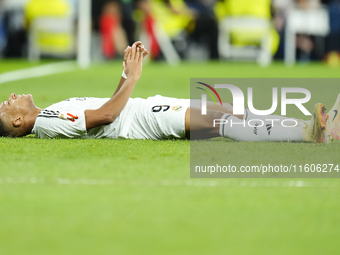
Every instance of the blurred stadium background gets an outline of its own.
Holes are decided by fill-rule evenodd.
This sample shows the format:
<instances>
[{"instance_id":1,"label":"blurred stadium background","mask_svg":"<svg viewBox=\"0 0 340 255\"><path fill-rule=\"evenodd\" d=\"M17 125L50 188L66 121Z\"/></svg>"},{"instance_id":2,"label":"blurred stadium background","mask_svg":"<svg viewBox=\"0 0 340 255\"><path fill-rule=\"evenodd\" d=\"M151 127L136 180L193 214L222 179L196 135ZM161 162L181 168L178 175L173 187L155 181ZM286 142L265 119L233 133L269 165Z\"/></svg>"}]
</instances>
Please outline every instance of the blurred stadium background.
<instances>
[{"instance_id":1,"label":"blurred stadium background","mask_svg":"<svg viewBox=\"0 0 340 255\"><path fill-rule=\"evenodd\" d=\"M337 179L190 179L190 142L174 140L160 141L110 140L38 140L29 136L21 139L0 138L0 254L50 254L262 254L339 254L338 237L340 233L339 200L340 185ZM158 0L0 0L0 102L7 99L10 93L32 93L37 106L45 107L70 97L110 97L115 89L121 76L122 53L126 46L140 39L151 52L144 67L142 76L133 93L132 97L147 97L157 94L181 98L190 98L190 78L198 77L287 78L340 78L340 0L170 0L166 1ZM275 153L282 162L288 157L300 164L311 163L337 163L340 150L339 141L323 146L297 143L250 143L226 141L225 151L226 159L260 163ZM323 102L330 108L336 97L330 99L324 92L324 87L320 85L320 93L313 94L312 102ZM268 103L265 99L258 103L259 108Z\"/></svg>"},{"instance_id":2,"label":"blurred stadium background","mask_svg":"<svg viewBox=\"0 0 340 255\"><path fill-rule=\"evenodd\" d=\"M178 64L181 60L198 61L216 60L227 61L255 61L261 65L269 65L274 60L284 61L288 66L297 62L325 61L332 66L339 66L340 36L340 0L122 0L0 0L0 58L24 58L34 61L44 58L73 59L77 58L80 66L85 67L91 63L121 58L126 45L141 39L151 51L150 60L157 61L165 61L171 64Z\"/></svg>"}]
</instances>

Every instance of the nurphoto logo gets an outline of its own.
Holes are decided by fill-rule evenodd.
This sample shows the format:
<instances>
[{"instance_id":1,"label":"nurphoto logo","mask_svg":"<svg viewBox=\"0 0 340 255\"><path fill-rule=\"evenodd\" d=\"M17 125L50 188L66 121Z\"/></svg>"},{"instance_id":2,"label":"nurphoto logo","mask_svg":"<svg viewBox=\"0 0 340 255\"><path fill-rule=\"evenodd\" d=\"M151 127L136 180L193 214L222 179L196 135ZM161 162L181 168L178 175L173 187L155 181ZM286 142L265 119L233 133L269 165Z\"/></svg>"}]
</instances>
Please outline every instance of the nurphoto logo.
<instances>
[{"instance_id":1,"label":"nurphoto logo","mask_svg":"<svg viewBox=\"0 0 340 255\"><path fill-rule=\"evenodd\" d=\"M223 104L221 98L216 89L227 89L231 92L233 100L233 115L243 115L245 112L244 102L245 104L245 97L241 89L235 85L227 84L215 84L214 87L202 82L196 82L206 87L207 88L195 87L204 91L205 93L201 95L201 115L207 115L207 94L211 97L216 105L216 101L212 93L207 89L210 89L217 97L222 107ZM287 111L287 105L294 105L306 116L313 115L302 105L311 99L311 95L310 91L304 88L294 87L281 87L281 115L285 116ZM253 87L247 87L247 102L249 111L255 115L263 116L273 114L277 108L278 104L278 87L272 87L272 106L266 110L256 110L253 103ZM260 119L251 119L246 122L245 120L236 122L230 121L230 125L241 125L245 126L246 124L251 127L261 127L264 125L264 121ZM297 121L294 119L286 119L280 122L283 127L294 127L298 125ZM303 98L295 99L287 98L287 93L299 93L305 96ZM229 120L223 119L214 119L213 126L223 124L227 124ZM271 119L269 118L265 120L269 122L273 125L275 121L280 121L277 119Z\"/></svg>"}]
</instances>

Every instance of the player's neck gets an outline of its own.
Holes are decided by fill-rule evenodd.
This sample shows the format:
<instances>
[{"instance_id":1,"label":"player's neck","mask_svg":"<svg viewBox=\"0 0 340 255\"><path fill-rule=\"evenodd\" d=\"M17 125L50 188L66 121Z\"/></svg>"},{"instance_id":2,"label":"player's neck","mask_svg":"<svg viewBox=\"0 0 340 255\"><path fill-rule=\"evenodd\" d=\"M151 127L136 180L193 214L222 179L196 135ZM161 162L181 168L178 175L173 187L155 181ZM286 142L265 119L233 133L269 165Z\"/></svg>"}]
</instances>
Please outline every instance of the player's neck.
<instances>
[{"instance_id":1,"label":"player's neck","mask_svg":"<svg viewBox=\"0 0 340 255\"><path fill-rule=\"evenodd\" d=\"M27 114L25 118L26 120L27 129L25 130L27 130L27 134L30 134L34 126L36 120L39 114L42 109L41 109L37 107L36 107L33 109Z\"/></svg>"}]
</instances>

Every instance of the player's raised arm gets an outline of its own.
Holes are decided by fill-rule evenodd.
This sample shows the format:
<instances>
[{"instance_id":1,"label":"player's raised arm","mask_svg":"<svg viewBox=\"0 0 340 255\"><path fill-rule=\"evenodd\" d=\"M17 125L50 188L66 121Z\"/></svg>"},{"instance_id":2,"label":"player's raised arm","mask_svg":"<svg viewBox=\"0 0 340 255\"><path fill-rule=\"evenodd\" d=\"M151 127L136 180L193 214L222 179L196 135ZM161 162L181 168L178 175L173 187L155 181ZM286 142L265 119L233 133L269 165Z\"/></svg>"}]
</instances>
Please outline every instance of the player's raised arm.
<instances>
[{"instance_id":1,"label":"player's raised arm","mask_svg":"<svg viewBox=\"0 0 340 255\"><path fill-rule=\"evenodd\" d=\"M127 53L126 60L123 65L124 71L127 77L120 89L111 99L98 109L94 110L85 110L86 128L89 129L103 125L106 125L112 123L124 108L130 97L136 83L139 79L141 75L142 69L142 62L144 58L144 53L138 50L136 45L131 46L133 47L127 49Z\"/></svg>"},{"instance_id":2,"label":"player's raised arm","mask_svg":"<svg viewBox=\"0 0 340 255\"><path fill-rule=\"evenodd\" d=\"M138 50L139 50L143 53L144 57L149 54L149 51L145 49L144 45L139 40L132 45L136 45ZM113 96L119 91L126 79L126 77L124 71L121 77L120 81L117 88L114 93ZM127 57L128 49L132 47L129 46L125 49L124 54L124 62L122 63L126 62Z\"/></svg>"}]
</instances>

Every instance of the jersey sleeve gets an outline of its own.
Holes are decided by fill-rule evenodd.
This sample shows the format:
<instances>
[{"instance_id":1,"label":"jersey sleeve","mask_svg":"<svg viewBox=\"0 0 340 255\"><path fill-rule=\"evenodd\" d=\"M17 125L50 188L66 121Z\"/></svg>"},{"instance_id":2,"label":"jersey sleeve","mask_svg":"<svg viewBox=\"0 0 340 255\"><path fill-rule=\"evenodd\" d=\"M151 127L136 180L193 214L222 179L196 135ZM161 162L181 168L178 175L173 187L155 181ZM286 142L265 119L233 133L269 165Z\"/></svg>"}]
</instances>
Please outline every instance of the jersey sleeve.
<instances>
[{"instance_id":1,"label":"jersey sleeve","mask_svg":"<svg viewBox=\"0 0 340 255\"><path fill-rule=\"evenodd\" d=\"M85 115L84 111L75 111L63 112L47 110L43 110L38 116L35 123L34 127L32 131L38 138L82 138L87 135Z\"/></svg>"}]
</instances>

